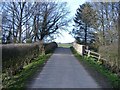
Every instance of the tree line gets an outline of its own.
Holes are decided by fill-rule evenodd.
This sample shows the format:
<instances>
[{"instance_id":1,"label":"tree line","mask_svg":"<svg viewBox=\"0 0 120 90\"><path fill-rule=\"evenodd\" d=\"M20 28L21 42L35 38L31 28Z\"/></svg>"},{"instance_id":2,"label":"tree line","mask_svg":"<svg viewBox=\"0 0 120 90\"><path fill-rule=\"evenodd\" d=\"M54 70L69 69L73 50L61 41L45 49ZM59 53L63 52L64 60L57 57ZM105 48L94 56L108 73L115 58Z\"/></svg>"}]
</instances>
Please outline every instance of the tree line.
<instances>
[{"instance_id":1,"label":"tree line","mask_svg":"<svg viewBox=\"0 0 120 90\"><path fill-rule=\"evenodd\" d=\"M88 44L97 42L97 44L102 45L108 45L112 43L114 43L118 41L118 11L119 3L117 2L105 2L89 3L87 1L87 3L80 5L76 12L74 20L75 24L74 23L74 28L72 32L77 40L78 41L84 43L82 44L87 44L88 42Z\"/></svg>"},{"instance_id":2,"label":"tree line","mask_svg":"<svg viewBox=\"0 0 120 90\"><path fill-rule=\"evenodd\" d=\"M67 7L67 3L63 2L50 2L45 1L41 2L2 2L1 6L2 8L2 42L3 44L8 43L23 43L27 42L29 43L39 41L44 41L49 38L50 39L51 39L55 38L55 34L60 32L61 29L65 29L65 26L68 26L68 22L70 21L67 17L69 13L69 12L66 7Z\"/></svg>"}]
</instances>

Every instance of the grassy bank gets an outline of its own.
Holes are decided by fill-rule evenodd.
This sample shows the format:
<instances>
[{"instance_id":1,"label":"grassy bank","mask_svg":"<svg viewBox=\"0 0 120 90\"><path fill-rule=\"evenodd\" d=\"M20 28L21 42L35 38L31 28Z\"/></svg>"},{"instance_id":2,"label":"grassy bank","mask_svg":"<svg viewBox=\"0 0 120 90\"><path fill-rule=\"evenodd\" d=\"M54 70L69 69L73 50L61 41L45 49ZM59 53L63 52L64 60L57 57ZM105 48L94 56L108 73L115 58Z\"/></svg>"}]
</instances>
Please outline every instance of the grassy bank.
<instances>
[{"instance_id":1,"label":"grassy bank","mask_svg":"<svg viewBox=\"0 0 120 90\"><path fill-rule=\"evenodd\" d=\"M41 70L42 70L42 68L48 59L52 54L47 54L45 55L40 55L31 63L25 66L24 66L23 70L15 75L11 78L9 80L8 76L7 78L3 83L3 88L17 88L18 89L25 88L26 82L31 76L33 76L38 69Z\"/></svg>"},{"instance_id":2,"label":"grassy bank","mask_svg":"<svg viewBox=\"0 0 120 90\"><path fill-rule=\"evenodd\" d=\"M89 57L89 58L85 56L82 56L77 53L73 47L71 47L71 50L74 55L79 61L83 61L84 63L98 71L98 72L106 77L109 81L113 87L114 88L120 88L120 79L117 74L113 73L105 68L102 64L101 66L101 63L97 62L94 58Z\"/></svg>"}]
</instances>

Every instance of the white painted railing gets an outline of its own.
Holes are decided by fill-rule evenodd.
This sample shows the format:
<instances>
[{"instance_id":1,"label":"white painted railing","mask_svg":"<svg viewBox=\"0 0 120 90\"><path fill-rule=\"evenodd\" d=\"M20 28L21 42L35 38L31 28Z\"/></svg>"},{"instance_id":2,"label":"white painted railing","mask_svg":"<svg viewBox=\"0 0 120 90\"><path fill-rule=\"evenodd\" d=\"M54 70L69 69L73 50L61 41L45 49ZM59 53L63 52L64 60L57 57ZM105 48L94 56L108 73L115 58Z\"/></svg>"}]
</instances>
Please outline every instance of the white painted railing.
<instances>
[{"instance_id":1,"label":"white painted railing","mask_svg":"<svg viewBox=\"0 0 120 90\"><path fill-rule=\"evenodd\" d=\"M85 45L81 45L74 42L73 45L74 49L81 55L87 55L88 57L92 56L91 57L95 58L99 61L106 62L107 60L101 57L101 55L99 53L86 49Z\"/></svg>"}]
</instances>

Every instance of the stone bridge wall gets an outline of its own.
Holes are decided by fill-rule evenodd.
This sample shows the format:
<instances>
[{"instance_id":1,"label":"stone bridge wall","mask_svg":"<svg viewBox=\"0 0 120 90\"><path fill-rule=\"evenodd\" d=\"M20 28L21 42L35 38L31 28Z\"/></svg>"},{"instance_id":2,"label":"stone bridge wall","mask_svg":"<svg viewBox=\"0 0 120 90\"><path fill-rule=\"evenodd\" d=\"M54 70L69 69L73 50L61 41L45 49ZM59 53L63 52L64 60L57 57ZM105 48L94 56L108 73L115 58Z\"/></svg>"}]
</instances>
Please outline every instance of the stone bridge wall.
<instances>
[{"instance_id":1,"label":"stone bridge wall","mask_svg":"<svg viewBox=\"0 0 120 90\"><path fill-rule=\"evenodd\" d=\"M73 45L74 49L81 55L83 55L85 50L85 45L81 45L74 42Z\"/></svg>"}]
</instances>

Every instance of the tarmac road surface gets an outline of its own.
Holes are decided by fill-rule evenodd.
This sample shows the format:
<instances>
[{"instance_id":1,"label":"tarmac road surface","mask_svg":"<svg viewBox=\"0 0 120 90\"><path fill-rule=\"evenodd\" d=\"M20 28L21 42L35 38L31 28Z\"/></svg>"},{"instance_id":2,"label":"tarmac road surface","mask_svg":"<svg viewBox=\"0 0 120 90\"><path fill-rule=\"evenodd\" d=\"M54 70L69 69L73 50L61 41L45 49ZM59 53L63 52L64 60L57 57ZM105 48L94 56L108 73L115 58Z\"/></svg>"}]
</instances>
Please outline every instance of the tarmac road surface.
<instances>
[{"instance_id":1,"label":"tarmac road surface","mask_svg":"<svg viewBox=\"0 0 120 90\"><path fill-rule=\"evenodd\" d=\"M38 71L38 73L36 77L34 77L32 81L28 81L31 82L26 86L29 88L102 88L96 81L85 69L81 63L79 63L79 62L73 55L70 49L68 48L64 48L60 47L56 49L54 53L49 59L41 72Z\"/></svg>"}]
</instances>

